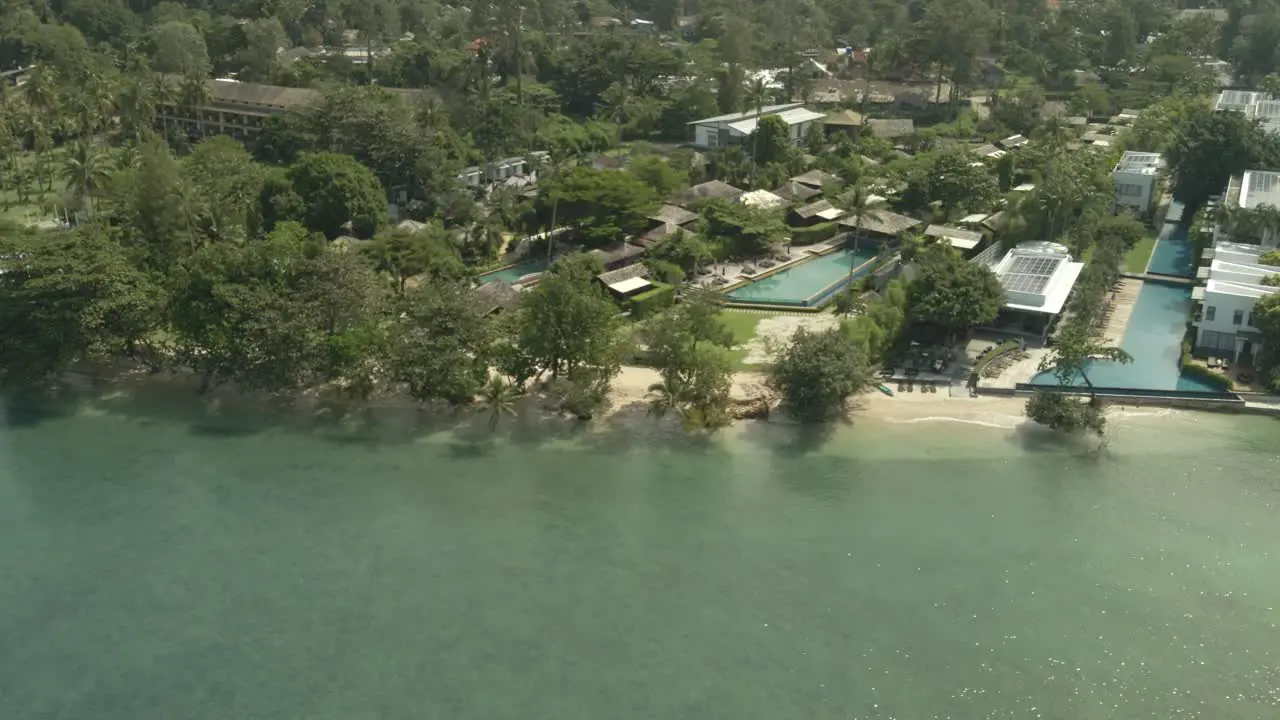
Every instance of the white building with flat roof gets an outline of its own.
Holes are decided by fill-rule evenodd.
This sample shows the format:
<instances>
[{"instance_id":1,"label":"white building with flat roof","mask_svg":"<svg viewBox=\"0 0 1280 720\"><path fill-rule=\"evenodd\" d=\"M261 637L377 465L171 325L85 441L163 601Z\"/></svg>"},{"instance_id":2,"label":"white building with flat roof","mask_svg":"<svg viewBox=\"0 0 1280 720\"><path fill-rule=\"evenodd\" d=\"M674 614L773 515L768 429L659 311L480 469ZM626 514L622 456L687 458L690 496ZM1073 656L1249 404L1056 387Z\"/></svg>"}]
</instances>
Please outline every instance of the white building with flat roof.
<instances>
[{"instance_id":1,"label":"white building with flat roof","mask_svg":"<svg viewBox=\"0 0 1280 720\"><path fill-rule=\"evenodd\" d=\"M1211 264L1199 268L1198 277L1206 283L1193 290L1193 300L1201 304L1193 324L1197 329L1194 350L1196 355L1227 358L1234 362L1251 362L1261 347L1261 336L1254 324L1254 306L1259 299L1280 291L1280 287L1262 285L1263 278L1280 274L1280 267L1260 264L1258 259L1266 249L1259 246L1221 241L1207 254Z\"/></svg>"},{"instance_id":2,"label":"white building with flat roof","mask_svg":"<svg viewBox=\"0 0 1280 720\"><path fill-rule=\"evenodd\" d=\"M1139 215L1144 215L1152 210L1156 199L1156 191L1160 172L1165 166L1165 160L1161 155L1153 153L1126 151L1113 170L1112 177L1115 188L1114 210L1130 209Z\"/></svg>"},{"instance_id":3,"label":"white building with flat roof","mask_svg":"<svg viewBox=\"0 0 1280 720\"><path fill-rule=\"evenodd\" d=\"M1065 245L1051 242L1025 242L1012 249L991 267L1005 290L1005 302L995 325L996 329L1045 338L1053 319L1062 313L1074 285L1084 267L1084 263L1074 261Z\"/></svg>"},{"instance_id":4,"label":"white building with flat roof","mask_svg":"<svg viewBox=\"0 0 1280 720\"><path fill-rule=\"evenodd\" d=\"M1243 90L1224 90L1218 96L1215 102L1214 110L1240 112L1251 118L1258 120L1269 133L1280 134L1280 99L1268 94L1260 92Z\"/></svg>"},{"instance_id":5,"label":"white building with flat roof","mask_svg":"<svg viewBox=\"0 0 1280 720\"><path fill-rule=\"evenodd\" d=\"M806 135L811 127L825 116L821 113L804 108L802 103L790 103L762 107L759 113L753 109L745 112L727 114L695 121L688 124L694 127L693 145L699 148L713 149L741 142L755 131L760 119L769 116L777 116L787 125L792 143L799 143Z\"/></svg>"},{"instance_id":6,"label":"white building with flat roof","mask_svg":"<svg viewBox=\"0 0 1280 720\"><path fill-rule=\"evenodd\" d=\"M1280 210L1280 172L1253 170L1231 177L1222 199L1222 205L1227 210L1251 210L1266 206ZM1275 247L1280 243L1280 239L1271 229L1264 227L1254 228L1257 237L1233 237L1230 230L1219 223L1215 226L1214 235L1215 244L1224 241L1256 241L1266 248Z\"/></svg>"}]
</instances>

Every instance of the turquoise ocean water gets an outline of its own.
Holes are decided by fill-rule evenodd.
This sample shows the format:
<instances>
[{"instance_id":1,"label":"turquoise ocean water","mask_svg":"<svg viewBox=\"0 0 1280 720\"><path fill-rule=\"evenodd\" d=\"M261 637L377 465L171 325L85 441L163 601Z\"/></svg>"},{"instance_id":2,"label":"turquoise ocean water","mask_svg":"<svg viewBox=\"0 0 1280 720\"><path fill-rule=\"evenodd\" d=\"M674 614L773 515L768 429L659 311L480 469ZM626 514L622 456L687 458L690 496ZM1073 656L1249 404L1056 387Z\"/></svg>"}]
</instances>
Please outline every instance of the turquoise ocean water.
<instances>
[{"instance_id":1,"label":"turquoise ocean water","mask_svg":"<svg viewBox=\"0 0 1280 720\"><path fill-rule=\"evenodd\" d=\"M1120 420L1101 454L1038 432L941 423L895 425L866 419L816 435L777 425L743 425L710 440L682 437L644 422L603 422L590 434L566 425L507 424L492 437L475 427L454 431L413 416L366 423L300 422L262 410L121 398L91 405L11 410L0 430L0 700L7 718L134 720L138 718L409 718L577 720L591 718L1274 718L1280 716L1280 459L1280 424L1215 414Z\"/></svg>"}]
</instances>

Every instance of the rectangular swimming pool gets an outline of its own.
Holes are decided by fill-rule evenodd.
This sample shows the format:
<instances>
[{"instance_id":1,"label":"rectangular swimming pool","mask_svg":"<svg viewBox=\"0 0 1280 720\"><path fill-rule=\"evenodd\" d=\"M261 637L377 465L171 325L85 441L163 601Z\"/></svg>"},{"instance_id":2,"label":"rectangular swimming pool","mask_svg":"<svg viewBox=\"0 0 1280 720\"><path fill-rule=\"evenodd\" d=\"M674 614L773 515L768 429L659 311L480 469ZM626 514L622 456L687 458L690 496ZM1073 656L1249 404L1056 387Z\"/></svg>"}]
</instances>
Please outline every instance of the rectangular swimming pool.
<instances>
[{"instance_id":1,"label":"rectangular swimming pool","mask_svg":"<svg viewBox=\"0 0 1280 720\"><path fill-rule=\"evenodd\" d=\"M872 269L872 261L876 256L875 251L843 249L793 265L774 274L730 291L726 295L731 302L788 305L811 307L822 303L847 284L851 267L855 268L853 278L861 277Z\"/></svg>"},{"instance_id":2,"label":"rectangular swimming pool","mask_svg":"<svg viewBox=\"0 0 1280 720\"><path fill-rule=\"evenodd\" d=\"M504 281L509 284L513 284L524 276L545 271L549 266L545 257L536 257L521 261L515 264L497 270L482 274L478 278L479 283L484 284L500 280Z\"/></svg>"},{"instance_id":3,"label":"rectangular swimming pool","mask_svg":"<svg viewBox=\"0 0 1280 720\"><path fill-rule=\"evenodd\" d=\"M1180 374L1182 343L1191 306L1191 287L1147 280L1141 289L1120 346L1133 357L1133 362L1126 364L1110 361L1089 361L1087 373L1094 387L1173 391L1221 391L1201 380ZM1058 385L1058 380L1048 371L1037 374L1031 382L1035 385ZM1077 379L1072 385L1083 386L1083 380Z\"/></svg>"}]
</instances>

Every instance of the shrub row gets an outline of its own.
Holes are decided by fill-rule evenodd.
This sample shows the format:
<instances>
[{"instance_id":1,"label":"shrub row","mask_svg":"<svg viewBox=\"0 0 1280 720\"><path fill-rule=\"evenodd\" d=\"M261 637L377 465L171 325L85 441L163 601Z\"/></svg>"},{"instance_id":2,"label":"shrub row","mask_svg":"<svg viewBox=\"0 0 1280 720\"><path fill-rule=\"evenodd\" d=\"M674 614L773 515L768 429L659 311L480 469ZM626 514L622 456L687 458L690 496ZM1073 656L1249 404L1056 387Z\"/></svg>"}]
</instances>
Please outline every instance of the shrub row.
<instances>
[{"instance_id":1,"label":"shrub row","mask_svg":"<svg viewBox=\"0 0 1280 720\"><path fill-rule=\"evenodd\" d=\"M790 228L791 236L791 245L800 246L810 245L830 239L837 234L839 227L837 223L833 221L810 226Z\"/></svg>"},{"instance_id":2,"label":"shrub row","mask_svg":"<svg viewBox=\"0 0 1280 720\"><path fill-rule=\"evenodd\" d=\"M675 287L664 283L654 283L656 287L628 299L628 305L633 317L637 319L648 317L672 305L675 299Z\"/></svg>"}]
</instances>

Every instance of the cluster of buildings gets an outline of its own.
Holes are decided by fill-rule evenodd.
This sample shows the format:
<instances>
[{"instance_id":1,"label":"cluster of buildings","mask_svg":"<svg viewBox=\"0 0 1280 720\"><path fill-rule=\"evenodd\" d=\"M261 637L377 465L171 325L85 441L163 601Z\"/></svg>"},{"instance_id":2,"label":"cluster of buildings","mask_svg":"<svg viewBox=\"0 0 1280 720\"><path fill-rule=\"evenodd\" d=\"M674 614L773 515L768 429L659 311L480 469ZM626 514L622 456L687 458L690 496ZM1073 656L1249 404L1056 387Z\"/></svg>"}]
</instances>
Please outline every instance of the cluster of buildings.
<instances>
[{"instance_id":1,"label":"cluster of buildings","mask_svg":"<svg viewBox=\"0 0 1280 720\"><path fill-rule=\"evenodd\" d=\"M1263 228L1258 237L1233 238L1229 229L1219 222L1213 230L1213 245L1204 251L1203 264L1198 268L1197 279L1201 284L1193 290L1193 300L1198 304L1193 321L1196 330L1194 350L1197 355L1224 358L1234 363L1250 364L1261 348L1262 338L1255 324L1254 307L1259 300L1280 291L1280 287L1264 284L1264 278L1280 275L1280 267L1260 262L1264 254L1275 249L1280 242L1275 230ZM1254 170L1233 177L1220 201L1225 207L1237 210L1253 210L1267 206L1280 210L1280 172Z\"/></svg>"}]
</instances>

